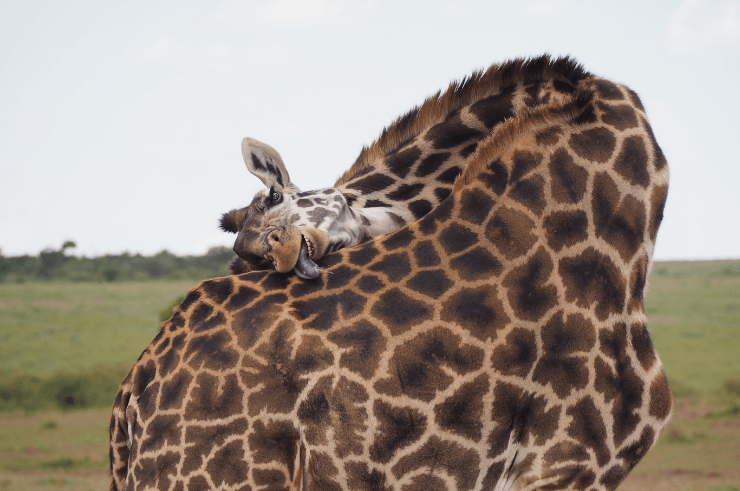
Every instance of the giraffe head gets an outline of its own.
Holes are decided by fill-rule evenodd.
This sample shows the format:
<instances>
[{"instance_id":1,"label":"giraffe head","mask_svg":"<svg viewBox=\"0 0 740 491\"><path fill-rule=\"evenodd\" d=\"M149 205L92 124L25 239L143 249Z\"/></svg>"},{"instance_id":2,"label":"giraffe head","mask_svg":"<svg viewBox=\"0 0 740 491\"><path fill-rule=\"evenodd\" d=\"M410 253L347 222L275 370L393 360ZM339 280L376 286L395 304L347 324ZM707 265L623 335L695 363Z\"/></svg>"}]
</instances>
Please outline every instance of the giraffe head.
<instances>
[{"instance_id":1,"label":"giraffe head","mask_svg":"<svg viewBox=\"0 0 740 491\"><path fill-rule=\"evenodd\" d=\"M360 219L350 208L344 195L336 188L326 188L313 191L303 192L291 181L287 170L279 153L271 146L250 138L244 138L242 142L242 152L247 169L264 183L267 188L257 192L248 207L232 210L221 217L221 229L238 234L233 250L244 262L237 267L232 266L232 272L266 269L271 265L278 271L286 273L293 269L300 278L309 279L319 276L319 269L315 262L326 253L360 243L363 237Z\"/></svg>"}]
</instances>

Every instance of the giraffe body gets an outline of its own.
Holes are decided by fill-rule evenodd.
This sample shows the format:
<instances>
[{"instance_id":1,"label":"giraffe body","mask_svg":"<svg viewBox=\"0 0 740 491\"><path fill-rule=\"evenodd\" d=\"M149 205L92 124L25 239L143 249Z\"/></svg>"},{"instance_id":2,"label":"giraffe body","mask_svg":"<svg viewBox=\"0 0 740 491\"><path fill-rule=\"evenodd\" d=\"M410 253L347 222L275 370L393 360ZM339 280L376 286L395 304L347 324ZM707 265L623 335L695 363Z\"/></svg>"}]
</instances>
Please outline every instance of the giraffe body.
<instances>
[{"instance_id":1,"label":"giraffe body","mask_svg":"<svg viewBox=\"0 0 740 491\"><path fill-rule=\"evenodd\" d=\"M111 489L202 490L495 490L614 489L654 443L671 414L672 399L660 360L647 334L643 295L668 186L668 169L637 96L624 87L586 73L568 59L540 59L498 64L457 92L465 103L440 117L472 122L473 107L495 94L510 93L513 115L492 125L488 135L478 141L446 198L392 234L323 256L319 278L309 281L274 271L261 271L205 281L193 289L130 371L116 397L111 422ZM393 154L412 152L420 140L405 134L385 136L364 152L368 162L388 162L382 139L395 140ZM562 90L556 101L536 97L556 83ZM407 175L416 172L424 159L408 162ZM365 176L380 174L382 166L373 164Z\"/></svg>"}]
</instances>

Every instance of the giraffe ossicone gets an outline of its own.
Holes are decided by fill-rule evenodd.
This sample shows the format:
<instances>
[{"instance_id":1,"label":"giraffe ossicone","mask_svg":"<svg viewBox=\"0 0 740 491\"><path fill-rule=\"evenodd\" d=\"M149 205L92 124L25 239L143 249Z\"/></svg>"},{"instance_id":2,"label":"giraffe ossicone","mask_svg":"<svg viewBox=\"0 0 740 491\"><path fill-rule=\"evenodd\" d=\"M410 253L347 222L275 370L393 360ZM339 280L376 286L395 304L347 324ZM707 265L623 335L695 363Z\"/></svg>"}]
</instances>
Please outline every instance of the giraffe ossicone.
<instances>
[{"instance_id":1,"label":"giraffe ossicone","mask_svg":"<svg viewBox=\"0 0 740 491\"><path fill-rule=\"evenodd\" d=\"M303 228L286 226L272 238L261 221L272 213L266 199L316 199L321 195L298 196L275 149L249 142L255 172L273 192L261 191L249 206L226 214L223 224L245 237L252 272L207 280L193 288L130 370L115 397L110 424L111 490L368 491L455 491L614 490L653 445L672 414L672 397L662 365L648 333L643 294L668 190L668 166L637 95L628 88L590 74L571 59L542 57L497 64L434 96L389 126L326 195L343 199L352 213L384 212L396 225L395 232L329 253L329 244L318 244L321 270L310 282L289 273ZM292 242L284 254L249 245L248 241Z\"/></svg>"}]
</instances>

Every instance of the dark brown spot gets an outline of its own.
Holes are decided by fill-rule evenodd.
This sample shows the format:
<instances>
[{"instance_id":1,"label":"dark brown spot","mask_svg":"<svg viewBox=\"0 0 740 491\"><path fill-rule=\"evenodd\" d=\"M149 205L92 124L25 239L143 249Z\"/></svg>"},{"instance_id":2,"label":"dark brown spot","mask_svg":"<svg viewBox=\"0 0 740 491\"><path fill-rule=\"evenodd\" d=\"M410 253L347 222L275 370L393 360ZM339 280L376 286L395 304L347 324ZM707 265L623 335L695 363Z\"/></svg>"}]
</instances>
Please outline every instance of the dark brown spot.
<instances>
[{"instance_id":1,"label":"dark brown spot","mask_svg":"<svg viewBox=\"0 0 740 491\"><path fill-rule=\"evenodd\" d=\"M511 198L522 204L539 216L546 207L544 191L545 181L543 177L539 175L535 175L524 180L516 181L509 194Z\"/></svg>"},{"instance_id":2,"label":"dark brown spot","mask_svg":"<svg viewBox=\"0 0 740 491\"><path fill-rule=\"evenodd\" d=\"M537 237L534 233L535 222L522 212L509 208L499 208L493 216L486 226L485 233L486 237L505 258L511 260L525 255L533 246L537 242Z\"/></svg>"},{"instance_id":3,"label":"dark brown spot","mask_svg":"<svg viewBox=\"0 0 740 491\"><path fill-rule=\"evenodd\" d=\"M345 464L344 468L347 474L347 482L350 489L358 491L391 491L391 489L386 483L386 477L384 473L377 469L369 470L367 462L354 462L350 461Z\"/></svg>"},{"instance_id":4,"label":"dark brown spot","mask_svg":"<svg viewBox=\"0 0 740 491\"><path fill-rule=\"evenodd\" d=\"M454 294L443 304L440 316L442 320L459 325L467 330L474 336L483 341L496 338L497 331L505 327L510 320L504 310L501 300L497 297L496 287L492 285L478 288L464 288Z\"/></svg>"},{"instance_id":5,"label":"dark brown spot","mask_svg":"<svg viewBox=\"0 0 740 491\"><path fill-rule=\"evenodd\" d=\"M491 278L499 275L503 269L501 262L497 259L484 247L476 247L450 260L450 267L457 272L461 279L465 281L474 281L480 279Z\"/></svg>"},{"instance_id":6,"label":"dark brown spot","mask_svg":"<svg viewBox=\"0 0 740 491\"><path fill-rule=\"evenodd\" d=\"M603 163L607 162L613 153L616 145L616 139L611 131L603 127L599 127L574 134L570 137L569 142L572 149L581 157L587 160L599 163Z\"/></svg>"},{"instance_id":7,"label":"dark brown spot","mask_svg":"<svg viewBox=\"0 0 740 491\"><path fill-rule=\"evenodd\" d=\"M421 150L415 146L390 155L386 160L386 165L391 172L401 178L405 178L411 169L411 166L418 160L421 155Z\"/></svg>"},{"instance_id":8,"label":"dark brown spot","mask_svg":"<svg viewBox=\"0 0 740 491\"><path fill-rule=\"evenodd\" d=\"M374 417L379 423L370 448L370 457L373 461L381 463L389 463L395 452L418 440L424 432L427 422L424 415L409 407L395 407L376 399L373 408Z\"/></svg>"},{"instance_id":9,"label":"dark brown spot","mask_svg":"<svg viewBox=\"0 0 740 491\"><path fill-rule=\"evenodd\" d=\"M440 265L440 259L432 242L430 241L421 241L414 246L413 251L418 267L432 267Z\"/></svg>"},{"instance_id":10,"label":"dark brown spot","mask_svg":"<svg viewBox=\"0 0 740 491\"><path fill-rule=\"evenodd\" d=\"M403 248L407 247L414 237L413 229L408 228L404 228L394 233L389 235L386 239L382 241L383 247L388 251L394 250L399 248Z\"/></svg>"},{"instance_id":11,"label":"dark brown spot","mask_svg":"<svg viewBox=\"0 0 740 491\"><path fill-rule=\"evenodd\" d=\"M256 299L259 295L258 291L245 285L241 285L225 306L226 309L230 311L238 310L246 306Z\"/></svg>"},{"instance_id":12,"label":"dark brown spot","mask_svg":"<svg viewBox=\"0 0 740 491\"><path fill-rule=\"evenodd\" d=\"M236 485L245 482L248 478L248 464L245 455L242 442L237 440L229 443L218 449L208 463L206 469L212 481L216 486L227 485Z\"/></svg>"},{"instance_id":13,"label":"dark brown spot","mask_svg":"<svg viewBox=\"0 0 740 491\"><path fill-rule=\"evenodd\" d=\"M554 285L548 284L553 268L552 260L542 246L524 265L513 270L505 277L503 284L508 291L509 302L518 317L523 320L538 321L548 310L554 306L557 300L557 290Z\"/></svg>"},{"instance_id":14,"label":"dark brown spot","mask_svg":"<svg viewBox=\"0 0 740 491\"><path fill-rule=\"evenodd\" d=\"M558 421L561 410L560 406L552 405L546 410L548 403L544 396L534 394L512 384L498 382L494 388L493 396L492 419L495 423L489 438L489 457L497 457L504 453L512 440L516 444L522 442L534 441L534 445L542 445L554 435L558 427Z\"/></svg>"},{"instance_id":15,"label":"dark brown spot","mask_svg":"<svg viewBox=\"0 0 740 491\"><path fill-rule=\"evenodd\" d=\"M357 247L351 250L348 258L351 263L357 266L365 266L378 256L378 252L375 246L372 242L368 242Z\"/></svg>"},{"instance_id":16,"label":"dark brown spot","mask_svg":"<svg viewBox=\"0 0 740 491\"><path fill-rule=\"evenodd\" d=\"M552 196L558 203L577 203L581 201L585 192L588 175L587 170L576 164L571 156L566 150L561 148L555 151L550 160L549 167L551 179L550 184Z\"/></svg>"},{"instance_id":17,"label":"dark brown spot","mask_svg":"<svg viewBox=\"0 0 740 491\"><path fill-rule=\"evenodd\" d=\"M503 194L509 182L509 176L507 168L502 163L499 158L487 165L488 170L480 174L479 179L490 189L497 195Z\"/></svg>"},{"instance_id":18,"label":"dark brown spot","mask_svg":"<svg viewBox=\"0 0 740 491\"><path fill-rule=\"evenodd\" d=\"M513 181L518 181L537 167L538 163L542 160L542 156L543 155L524 150L516 150L512 158L513 162L512 170L510 180Z\"/></svg>"},{"instance_id":19,"label":"dark brown spot","mask_svg":"<svg viewBox=\"0 0 740 491\"><path fill-rule=\"evenodd\" d=\"M655 168L659 170L663 168L667 165L667 161L663 152L656 139L653 131L651 127L644 118L642 119L642 123L648 133L652 144L653 150L653 164Z\"/></svg>"},{"instance_id":20,"label":"dark brown spot","mask_svg":"<svg viewBox=\"0 0 740 491\"><path fill-rule=\"evenodd\" d=\"M673 398L665 375L662 371L653 381L650 388L650 399L649 414L657 418L665 420L671 413L673 406Z\"/></svg>"},{"instance_id":21,"label":"dark brown spot","mask_svg":"<svg viewBox=\"0 0 740 491\"><path fill-rule=\"evenodd\" d=\"M601 118L603 122L613 126L621 131L631 128L636 127L638 123L637 117L633 108L626 104L611 105L600 101L597 103L598 107L602 112Z\"/></svg>"},{"instance_id":22,"label":"dark brown spot","mask_svg":"<svg viewBox=\"0 0 740 491\"><path fill-rule=\"evenodd\" d=\"M583 242L587 239L588 218L585 212L580 210L573 211L561 211L555 212L545 217L543 224L547 241L549 247L558 252L565 247L570 247Z\"/></svg>"},{"instance_id":23,"label":"dark brown spot","mask_svg":"<svg viewBox=\"0 0 740 491\"><path fill-rule=\"evenodd\" d=\"M158 415L145 425L145 436L141 442L139 449L140 453L152 451L160 449L164 445L176 446L180 444L183 428L180 415L175 414L173 415Z\"/></svg>"},{"instance_id":24,"label":"dark brown spot","mask_svg":"<svg viewBox=\"0 0 740 491\"><path fill-rule=\"evenodd\" d=\"M188 344L184 356L184 360L192 368L196 370L203 368L220 371L229 368L235 365L239 359L239 355L232 343L234 343L229 333L225 329L214 333L193 337Z\"/></svg>"},{"instance_id":25,"label":"dark brown spot","mask_svg":"<svg viewBox=\"0 0 740 491\"><path fill-rule=\"evenodd\" d=\"M395 335L405 331L429 318L432 310L430 306L416 298L412 298L407 295L397 288L384 292L371 308L371 314L384 323L391 331Z\"/></svg>"},{"instance_id":26,"label":"dark brown spot","mask_svg":"<svg viewBox=\"0 0 740 491\"><path fill-rule=\"evenodd\" d=\"M478 130L466 126L462 121L459 115L459 111L456 111L447 116L443 122L437 124L430 128L424 136L426 140L432 143L435 149L445 149L454 147L473 139L478 140L485 135Z\"/></svg>"},{"instance_id":27,"label":"dark brown spot","mask_svg":"<svg viewBox=\"0 0 740 491\"><path fill-rule=\"evenodd\" d=\"M479 100L470 106L469 110L473 114L490 129L504 121L507 118L513 116L513 109L511 97L515 86L512 85L503 89L501 93Z\"/></svg>"},{"instance_id":28,"label":"dark brown spot","mask_svg":"<svg viewBox=\"0 0 740 491\"><path fill-rule=\"evenodd\" d=\"M340 356L340 366L346 368L367 378L372 377L376 370L382 353L386 346L386 341L381 332L376 326L365 320L360 320L354 324L329 334L329 340L344 350Z\"/></svg>"},{"instance_id":29,"label":"dark brown spot","mask_svg":"<svg viewBox=\"0 0 740 491\"><path fill-rule=\"evenodd\" d=\"M596 315L599 320L606 320L609 315L622 313L626 299L626 282L620 271L607 255L600 254L594 247L589 247L580 254L574 257L560 259L559 269L565 288L565 297L567 302L575 302L579 307L586 308L596 305Z\"/></svg>"},{"instance_id":30,"label":"dark brown spot","mask_svg":"<svg viewBox=\"0 0 740 491\"><path fill-rule=\"evenodd\" d=\"M327 430L330 425L334 432L333 438L336 454L340 459L350 455L358 455L363 453L363 439L361 435L367 428L368 413L364 405L368 399L368 394L362 386L343 377L335 384L332 376L322 377L298 408L298 416L301 422L302 433L308 445L328 445Z\"/></svg>"},{"instance_id":31,"label":"dark brown spot","mask_svg":"<svg viewBox=\"0 0 740 491\"><path fill-rule=\"evenodd\" d=\"M478 242L478 235L474 232L466 227L457 223L453 223L441 232L439 237L439 241L447 254L454 254L462 251L470 247Z\"/></svg>"},{"instance_id":32,"label":"dark brown spot","mask_svg":"<svg viewBox=\"0 0 740 491\"><path fill-rule=\"evenodd\" d=\"M392 283L397 283L407 276L411 273L411 266L409 257L406 251L383 256L381 260L368 267L371 271L384 273Z\"/></svg>"},{"instance_id":33,"label":"dark brown spot","mask_svg":"<svg viewBox=\"0 0 740 491\"><path fill-rule=\"evenodd\" d=\"M650 225L649 229L650 237L653 242L656 240L658 230L664 215L664 211L668 190L668 185L664 186L659 186L654 188L650 198L651 213L650 214Z\"/></svg>"},{"instance_id":34,"label":"dark brown spot","mask_svg":"<svg viewBox=\"0 0 740 491\"><path fill-rule=\"evenodd\" d=\"M451 154L448 152L441 152L437 153L434 153L426 157L419 165L415 173L416 177L425 177L437 171L442 164L448 160Z\"/></svg>"},{"instance_id":35,"label":"dark brown spot","mask_svg":"<svg viewBox=\"0 0 740 491\"><path fill-rule=\"evenodd\" d=\"M646 221L646 212L643 204L631 195L627 195L620 201L620 194L616 185L607 174L603 173L595 177L592 202L594 226L596 236L603 239L615 248L625 262L631 260L643 244Z\"/></svg>"},{"instance_id":36,"label":"dark brown spot","mask_svg":"<svg viewBox=\"0 0 740 491\"><path fill-rule=\"evenodd\" d=\"M515 328L507 335L505 343L496 348L493 352L491 361L493 368L505 375L526 378L537 358L537 347L535 335L532 330L523 328Z\"/></svg>"},{"instance_id":37,"label":"dark brown spot","mask_svg":"<svg viewBox=\"0 0 740 491\"><path fill-rule=\"evenodd\" d=\"M638 136L632 136L625 139L622 145L621 151L618 155L614 164L614 169L631 184L647 187L650 181L650 177L648 169L648 156L643 139Z\"/></svg>"},{"instance_id":38,"label":"dark brown spot","mask_svg":"<svg viewBox=\"0 0 740 491\"><path fill-rule=\"evenodd\" d=\"M624 459L628 471L632 469L644 456L651 447L655 441L656 436L652 428L645 426L638 441L631 444L619 451L616 457Z\"/></svg>"},{"instance_id":39,"label":"dark brown spot","mask_svg":"<svg viewBox=\"0 0 740 491\"><path fill-rule=\"evenodd\" d=\"M600 97L604 99L611 100L621 100L625 98L617 85L607 80L601 79L594 79L594 84Z\"/></svg>"},{"instance_id":40,"label":"dark brown spot","mask_svg":"<svg viewBox=\"0 0 740 491\"><path fill-rule=\"evenodd\" d=\"M225 277L227 278L216 279L204 282L201 285L207 296L219 304L220 304L226 301L233 291L233 286L231 278Z\"/></svg>"},{"instance_id":41,"label":"dark brown spot","mask_svg":"<svg viewBox=\"0 0 740 491\"><path fill-rule=\"evenodd\" d=\"M571 422L567 429L567 433L586 448L590 448L596 456L598 465L602 467L607 464L610 458L610 452L607 443L607 431L604 421L593 400L590 396L586 396L566 411L567 415L571 417Z\"/></svg>"},{"instance_id":42,"label":"dark brown spot","mask_svg":"<svg viewBox=\"0 0 740 491\"><path fill-rule=\"evenodd\" d=\"M489 383L486 375L481 375L472 381L464 384L449 397L434 408L435 419L440 427L446 430L477 442L482 438L482 422L483 402L489 388Z\"/></svg>"},{"instance_id":43,"label":"dark brown spot","mask_svg":"<svg viewBox=\"0 0 740 491\"><path fill-rule=\"evenodd\" d=\"M453 286L453 282L448 277L444 271L439 269L437 270L421 271L408 280L407 285L410 289L436 299L442 295Z\"/></svg>"},{"instance_id":44,"label":"dark brown spot","mask_svg":"<svg viewBox=\"0 0 740 491\"><path fill-rule=\"evenodd\" d=\"M561 398L567 398L572 391L585 388L589 380L588 360L587 355L596 341L595 329L590 321L580 314L571 314L566 317L563 311L558 311L541 330L543 353L536 366L533 375L533 380L543 385L550 385L554 392Z\"/></svg>"},{"instance_id":45,"label":"dark brown spot","mask_svg":"<svg viewBox=\"0 0 740 491\"><path fill-rule=\"evenodd\" d=\"M349 189L353 189L358 191L363 195L382 190L390 186L396 182L395 178L380 173L376 173L355 181L348 183L345 187Z\"/></svg>"},{"instance_id":46,"label":"dark brown spot","mask_svg":"<svg viewBox=\"0 0 740 491\"><path fill-rule=\"evenodd\" d=\"M419 199L408 204L408 208L417 220L427 214L432 210L433 206L428 200L424 199Z\"/></svg>"},{"instance_id":47,"label":"dark brown spot","mask_svg":"<svg viewBox=\"0 0 740 491\"><path fill-rule=\"evenodd\" d=\"M630 279L630 287L628 307L629 313L638 312L644 312L644 296L647 277L648 259L646 255L642 255L634 264Z\"/></svg>"},{"instance_id":48,"label":"dark brown spot","mask_svg":"<svg viewBox=\"0 0 740 491\"><path fill-rule=\"evenodd\" d=\"M457 178L463 171L457 166L453 166L440 174L436 177L436 181L447 184L453 184Z\"/></svg>"},{"instance_id":49,"label":"dark brown spot","mask_svg":"<svg viewBox=\"0 0 740 491\"><path fill-rule=\"evenodd\" d=\"M488 194L479 189L465 190L461 196L459 216L463 219L474 224L481 224L488 216L494 203L493 199L490 198Z\"/></svg>"},{"instance_id":50,"label":"dark brown spot","mask_svg":"<svg viewBox=\"0 0 740 491\"><path fill-rule=\"evenodd\" d=\"M192 375L185 369L180 369L173 377L162 384L159 402L159 410L180 409L188 392L188 390L193 379Z\"/></svg>"}]
</instances>

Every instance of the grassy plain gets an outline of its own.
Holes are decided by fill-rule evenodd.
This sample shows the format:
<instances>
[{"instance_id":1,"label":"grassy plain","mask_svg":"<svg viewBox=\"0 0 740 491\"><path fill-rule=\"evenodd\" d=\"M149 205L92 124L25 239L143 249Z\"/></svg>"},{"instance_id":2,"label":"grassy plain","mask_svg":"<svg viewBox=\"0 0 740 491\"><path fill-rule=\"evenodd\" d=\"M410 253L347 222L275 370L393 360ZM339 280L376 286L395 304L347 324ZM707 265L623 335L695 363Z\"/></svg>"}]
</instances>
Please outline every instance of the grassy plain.
<instances>
[{"instance_id":1,"label":"grassy plain","mask_svg":"<svg viewBox=\"0 0 740 491\"><path fill-rule=\"evenodd\" d=\"M740 372L740 261L656 263L646 303L651 336L662 358L676 398L675 416L657 444L622 485L621 490L651 489L677 491L740 491ZM196 284L192 281L151 281L132 283L42 283L0 284L0 400L3 396L2 385L9 380L32 376L41 385L57 378L94 377L113 372L114 387L158 330L160 310ZM107 477L107 442L108 407L112 402L116 388L102 388L103 397L92 401L85 410L64 411L41 406L35 411L0 412L0 490L79 490L106 489Z\"/></svg>"},{"instance_id":2,"label":"grassy plain","mask_svg":"<svg viewBox=\"0 0 740 491\"><path fill-rule=\"evenodd\" d=\"M119 366L131 366L159 329L159 311L177 297L185 293L198 282L190 280L107 283L46 282L29 282L18 284L0 284L0 371L47 376L61 369L75 371L96 365Z\"/></svg>"},{"instance_id":3,"label":"grassy plain","mask_svg":"<svg viewBox=\"0 0 740 491\"><path fill-rule=\"evenodd\" d=\"M656 263L649 281L650 285L646 300L646 310L648 317L648 329L662 359L671 382L695 390L721 387L726 377L740 374L740 261L694 261L690 262L666 262Z\"/></svg>"}]
</instances>

